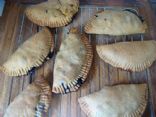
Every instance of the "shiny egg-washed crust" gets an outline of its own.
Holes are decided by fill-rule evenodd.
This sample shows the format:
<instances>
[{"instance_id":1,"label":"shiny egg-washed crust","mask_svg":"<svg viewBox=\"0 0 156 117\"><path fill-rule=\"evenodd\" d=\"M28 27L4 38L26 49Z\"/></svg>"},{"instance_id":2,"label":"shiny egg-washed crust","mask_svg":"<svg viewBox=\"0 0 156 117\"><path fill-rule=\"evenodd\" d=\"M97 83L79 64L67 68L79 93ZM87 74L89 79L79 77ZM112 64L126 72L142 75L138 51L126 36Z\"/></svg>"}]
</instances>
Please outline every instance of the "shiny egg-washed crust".
<instances>
[{"instance_id":1,"label":"shiny egg-washed crust","mask_svg":"<svg viewBox=\"0 0 156 117\"><path fill-rule=\"evenodd\" d=\"M33 67L37 67L41 65L43 65L42 64L49 53L50 51L54 51L53 50L54 45L53 38L49 29L45 28L42 29L42 30L34 35L28 39L21 45L18 48L8 59L0 68L1 71L10 76L17 76L26 75Z\"/></svg>"},{"instance_id":2,"label":"shiny egg-washed crust","mask_svg":"<svg viewBox=\"0 0 156 117\"><path fill-rule=\"evenodd\" d=\"M34 23L41 26L47 26L52 28L57 27L61 27L66 25L72 21L72 17L78 12L79 5L79 1L78 0L70 1L63 1L60 0L60 2L58 2L58 0L52 0L54 1L49 1L45 2L35 5L28 7L25 11L26 15L30 21L31 20ZM61 6L60 3L61 2Z\"/></svg>"},{"instance_id":3,"label":"shiny egg-washed crust","mask_svg":"<svg viewBox=\"0 0 156 117\"><path fill-rule=\"evenodd\" d=\"M122 10L103 10L105 11L100 11L95 14L88 22L85 26L85 32L89 34L103 34L114 35L118 36L121 35L138 34L145 33L147 29L147 25L144 20L144 22L142 22L139 18L139 17L131 12Z\"/></svg>"},{"instance_id":4,"label":"shiny egg-washed crust","mask_svg":"<svg viewBox=\"0 0 156 117\"><path fill-rule=\"evenodd\" d=\"M50 105L51 99L51 88L48 82L42 78L39 79L33 83L28 85L13 101L14 102L11 102L6 111L4 115L4 117L43 117L44 114L47 113Z\"/></svg>"},{"instance_id":5,"label":"shiny egg-washed crust","mask_svg":"<svg viewBox=\"0 0 156 117\"><path fill-rule=\"evenodd\" d=\"M81 66L80 73L78 73L77 77L74 77L76 78L72 80L74 81L69 81L71 82L65 84L64 82L62 85L54 86L54 82L53 85L52 92L57 93L61 93L63 94L71 92L78 90L78 89L83 83L86 79L92 63L93 56L92 47L90 43L89 42L88 38L83 34L82 36L81 34L81 39L80 39L84 46L86 50L85 59L85 63ZM77 33L77 29L72 28L70 31L70 33ZM66 68L65 64L64 67ZM55 80L54 81L55 83Z\"/></svg>"},{"instance_id":6,"label":"shiny egg-washed crust","mask_svg":"<svg viewBox=\"0 0 156 117\"><path fill-rule=\"evenodd\" d=\"M96 48L97 52L101 59L103 59L105 62L110 64L115 67L125 69L123 70L138 71L142 71L151 66L152 64L156 59L156 53L155 55L156 49L156 41L152 40L148 40L150 41L143 41L125 42L120 42L115 44L103 45L97 45Z\"/></svg>"},{"instance_id":7,"label":"shiny egg-washed crust","mask_svg":"<svg viewBox=\"0 0 156 117\"><path fill-rule=\"evenodd\" d=\"M90 117L112 117L110 116L117 117L141 117L146 109L148 97L148 89L146 84L130 84L126 85L109 86L105 86L99 91L84 97L79 98L78 101L80 105L82 111L84 111L87 116Z\"/></svg>"}]
</instances>

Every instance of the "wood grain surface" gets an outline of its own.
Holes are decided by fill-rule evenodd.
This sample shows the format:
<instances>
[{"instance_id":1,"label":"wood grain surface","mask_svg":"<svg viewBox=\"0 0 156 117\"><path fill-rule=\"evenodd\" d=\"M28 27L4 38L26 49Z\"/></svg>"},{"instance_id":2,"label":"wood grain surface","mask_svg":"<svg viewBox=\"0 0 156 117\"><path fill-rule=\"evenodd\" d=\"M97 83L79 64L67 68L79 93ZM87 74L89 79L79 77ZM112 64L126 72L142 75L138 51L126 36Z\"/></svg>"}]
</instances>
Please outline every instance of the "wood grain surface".
<instances>
[{"instance_id":1,"label":"wood grain surface","mask_svg":"<svg viewBox=\"0 0 156 117\"><path fill-rule=\"evenodd\" d=\"M154 16L150 6L148 3L143 5L138 3L136 4L133 3L129 4L126 3L127 7L133 6L137 9L142 16L146 19L149 26L149 31L144 35L122 36L115 37L103 35L87 35L93 47L94 55L93 63L87 79L86 81L78 91L63 95L53 94L51 106L49 113L49 117L87 117L80 108L77 100L78 98L94 92L100 90L103 86L107 85L124 84L135 83L137 84L146 82L149 87L149 98L148 105L143 117L154 117L156 114L156 74L155 76L156 68L156 61L152 66L152 67L144 71L140 72L130 72L124 71L120 69L115 68L101 60L97 54L95 48L96 44L106 44L119 42L124 41L130 41L141 40L156 39L155 28L154 29L155 23L153 23L155 16ZM36 78L41 75L44 75L52 84L53 74L53 70L55 57L62 41L66 35L66 32L72 27L77 27L82 34L84 25L92 15L96 12L100 10L104 10L108 6L125 6L125 1L126 0L118 0L121 2L112 2L116 0L103 1L101 6L101 0L94 0L89 3L93 4L97 3L99 5L84 5L90 1L84 0L81 6L79 11L76 15L71 23L65 27L55 29L51 29L52 35L53 33L55 43L55 47L54 56L50 60L46 62L32 74L30 75L19 77L9 77L0 72L0 110L1 116L5 111L7 107L20 92L30 83ZM24 10L26 6L18 4L8 3L6 7L5 6L4 16L0 18L0 65L9 58L9 57L17 48L21 44L29 37L40 30L42 28L34 24L27 19L24 13Z\"/></svg>"}]
</instances>

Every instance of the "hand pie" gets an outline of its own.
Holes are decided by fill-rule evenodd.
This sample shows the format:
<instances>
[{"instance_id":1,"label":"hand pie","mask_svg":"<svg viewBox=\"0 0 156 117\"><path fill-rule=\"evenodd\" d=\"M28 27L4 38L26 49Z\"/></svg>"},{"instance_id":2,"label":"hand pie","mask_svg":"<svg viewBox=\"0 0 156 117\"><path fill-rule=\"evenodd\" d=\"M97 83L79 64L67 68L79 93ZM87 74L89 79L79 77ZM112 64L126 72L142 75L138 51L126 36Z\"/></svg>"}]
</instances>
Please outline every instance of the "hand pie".
<instances>
[{"instance_id":1,"label":"hand pie","mask_svg":"<svg viewBox=\"0 0 156 117\"><path fill-rule=\"evenodd\" d=\"M92 18L91 19L85 26L85 32L91 34L101 34L116 35L125 35L141 33L145 33L146 27L147 29L146 23L141 21L138 16L131 12L126 10L105 10L100 12L99 12Z\"/></svg>"},{"instance_id":2,"label":"hand pie","mask_svg":"<svg viewBox=\"0 0 156 117\"><path fill-rule=\"evenodd\" d=\"M142 84L134 85L136 84L132 84L130 85L126 85L110 86L106 86L101 90L99 91L84 97L82 97L79 99L78 100L81 108L85 113L89 117L141 117L143 113L145 110L147 104L147 100L148 94L146 84Z\"/></svg>"},{"instance_id":3,"label":"hand pie","mask_svg":"<svg viewBox=\"0 0 156 117\"><path fill-rule=\"evenodd\" d=\"M36 5L31 6L26 9L26 15L28 18L29 19L36 24L41 26L58 27L64 26L69 23L72 19L72 18L76 12L78 12L79 5L79 1L77 0L49 0L51 1L41 3Z\"/></svg>"},{"instance_id":4,"label":"hand pie","mask_svg":"<svg viewBox=\"0 0 156 117\"><path fill-rule=\"evenodd\" d=\"M77 29L74 28L70 30L70 32L66 38L62 43L59 51L57 54L55 61L54 68L54 74L53 87L52 91L55 93L67 93L73 91L75 91L82 85L86 78L91 66L93 56L92 51L91 45L90 45L88 40L86 36L84 35L81 36L78 32Z\"/></svg>"},{"instance_id":5,"label":"hand pie","mask_svg":"<svg viewBox=\"0 0 156 117\"><path fill-rule=\"evenodd\" d=\"M37 67L41 65L44 60L50 52L51 48L53 49L53 41L51 33L47 28L44 28L43 30L31 37L27 40L21 45L18 48L9 58L6 62L2 65L1 70L2 71L8 75L11 76L18 76L27 74L29 70L30 70L34 67Z\"/></svg>"},{"instance_id":6,"label":"hand pie","mask_svg":"<svg viewBox=\"0 0 156 117\"><path fill-rule=\"evenodd\" d=\"M156 57L156 41L152 40L148 41L142 41L126 42L122 42L114 44L106 45L98 45L96 46L97 52L101 59L115 67L125 69L123 70L137 71L141 71L151 66L151 64L155 61Z\"/></svg>"},{"instance_id":7,"label":"hand pie","mask_svg":"<svg viewBox=\"0 0 156 117\"><path fill-rule=\"evenodd\" d=\"M43 79L40 79L34 83L30 84L24 91L20 93L8 107L4 115L4 117L43 117L42 114L45 114L48 110L51 100L51 89L48 83Z\"/></svg>"}]
</instances>

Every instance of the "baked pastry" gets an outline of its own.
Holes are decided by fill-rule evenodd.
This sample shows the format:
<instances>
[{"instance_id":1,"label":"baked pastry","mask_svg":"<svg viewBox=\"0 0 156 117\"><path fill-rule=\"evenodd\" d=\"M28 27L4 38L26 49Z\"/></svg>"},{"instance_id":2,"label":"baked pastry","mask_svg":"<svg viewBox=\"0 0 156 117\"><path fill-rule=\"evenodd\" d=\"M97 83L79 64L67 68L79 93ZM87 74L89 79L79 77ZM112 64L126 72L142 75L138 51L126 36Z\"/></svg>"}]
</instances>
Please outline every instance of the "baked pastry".
<instances>
[{"instance_id":1,"label":"baked pastry","mask_svg":"<svg viewBox=\"0 0 156 117\"><path fill-rule=\"evenodd\" d=\"M151 64L155 61L156 57L156 53L155 55L156 49L156 41L152 40L148 40L150 41L143 41L125 42L120 42L115 44L105 45L97 45L96 48L97 52L101 59L103 59L105 62L110 64L115 67L125 69L123 70L137 71L141 71L151 66Z\"/></svg>"},{"instance_id":2,"label":"baked pastry","mask_svg":"<svg viewBox=\"0 0 156 117\"><path fill-rule=\"evenodd\" d=\"M29 85L28 86L24 91L20 93L8 107L4 115L4 117L43 117L43 115L47 112L51 102L51 89L47 81L42 78L39 79L33 83Z\"/></svg>"},{"instance_id":3,"label":"baked pastry","mask_svg":"<svg viewBox=\"0 0 156 117\"><path fill-rule=\"evenodd\" d=\"M57 54L55 61L54 68L53 85L53 89L51 90L55 93L67 93L73 91L75 91L82 85L86 78L91 66L93 56L92 49L92 48L86 36L84 35L80 35L77 30L78 29L72 28L66 38L62 43L59 51Z\"/></svg>"},{"instance_id":4,"label":"baked pastry","mask_svg":"<svg viewBox=\"0 0 156 117\"><path fill-rule=\"evenodd\" d=\"M26 12L26 16L34 23L41 26L48 26L53 28L54 27L59 27L67 25L70 21L71 23L72 18L78 11L79 5L79 1L77 0L50 0L46 2L45 2L35 5L28 7L25 12Z\"/></svg>"},{"instance_id":5,"label":"baked pastry","mask_svg":"<svg viewBox=\"0 0 156 117\"><path fill-rule=\"evenodd\" d=\"M99 91L84 97L79 98L78 100L81 108L85 113L89 117L141 117L143 113L145 110L147 103L148 92L146 84L129 84L131 85L127 85L109 86L104 86L104 88L103 89Z\"/></svg>"},{"instance_id":6,"label":"baked pastry","mask_svg":"<svg viewBox=\"0 0 156 117\"><path fill-rule=\"evenodd\" d=\"M27 74L33 67L37 67L41 65L49 53L50 53L51 49L53 50L53 47L54 45L51 33L47 28L44 28L44 29L34 35L27 40L21 45L18 48L8 59L1 67L0 70L7 74L7 75L12 76L18 76Z\"/></svg>"},{"instance_id":7,"label":"baked pastry","mask_svg":"<svg viewBox=\"0 0 156 117\"><path fill-rule=\"evenodd\" d=\"M116 35L125 35L141 33L145 33L147 26L145 22L142 22L140 18L135 14L134 13L127 10L104 10L99 12L91 18L89 22L85 25L85 32L91 34L101 34Z\"/></svg>"}]
</instances>

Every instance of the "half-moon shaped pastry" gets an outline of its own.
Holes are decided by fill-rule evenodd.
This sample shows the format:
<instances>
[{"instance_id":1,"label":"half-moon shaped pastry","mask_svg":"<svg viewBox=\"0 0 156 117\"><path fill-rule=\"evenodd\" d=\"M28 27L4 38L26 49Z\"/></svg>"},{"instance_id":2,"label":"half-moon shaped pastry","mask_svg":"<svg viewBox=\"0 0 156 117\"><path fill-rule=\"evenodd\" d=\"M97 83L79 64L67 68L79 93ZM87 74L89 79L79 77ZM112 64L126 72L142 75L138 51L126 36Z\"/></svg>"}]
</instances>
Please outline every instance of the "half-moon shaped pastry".
<instances>
[{"instance_id":1,"label":"half-moon shaped pastry","mask_svg":"<svg viewBox=\"0 0 156 117\"><path fill-rule=\"evenodd\" d=\"M151 66L151 65L156 59L156 41L152 40L148 41L142 41L126 42L122 42L114 44L106 45L98 45L96 46L97 52L101 59L103 59L105 62L110 64L115 67L125 69L123 70L137 71L141 71Z\"/></svg>"},{"instance_id":2,"label":"half-moon shaped pastry","mask_svg":"<svg viewBox=\"0 0 156 117\"><path fill-rule=\"evenodd\" d=\"M25 12L26 12L26 16L34 23L41 26L58 27L64 26L68 24L72 19L72 18L76 12L78 12L79 5L79 1L77 0L51 0L46 2L45 2L35 5L28 7Z\"/></svg>"},{"instance_id":3,"label":"half-moon shaped pastry","mask_svg":"<svg viewBox=\"0 0 156 117\"><path fill-rule=\"evenodd\" d=\"M67 93L73 91L75 91L82 85L86 78L91 66L93 56L92 49L92 48L86 36L84 35L80 35L77 30L77 29L74 28L70 30L70 32L66 38L62 43L59 51L56 57L54 66L53 87L52 91L55 93Z\"/></svg>"},{"instance_id":4,"label":"half-moon shaped pastry","mask_svg":"<svg viewBox=\"0 0 156 117\"><path fill-rule=\"evenodd\" d=\"M40 79L34 83L30 84L24 91L20 93L8 107L4 115L4 117L43 117L43 115L47 112L51 102L51 89L48 83L44 79Z\"/></svg>"},{"instance_id":5,"label":"half-moon shaped pastry","mask_svg":"<svg viewBox=\"0 0 156 117\"><path fill-rule=\"evenodd\" d=\"M85 32L91 34L101 34L116 35L121 35L138 34L145 33L146 29L147 28L146 23L141 21L138 16L131 12L126 10L105 10L100 12L99 12L91 18L89 22L85 25Z\"/></svg>"},{"instance_id":6,"label":"half-moon shaped pastry","mask_svg":"<svg viewBox=\"0 0 156 117\"><path fill-rule=\"evenodd\" d=\"M21 45L18 48L8 59L1 67L0 70L7 74L7 75L12 76L18 76L27 74L29 70L30 70L34 67L37 67L41 65L49 53L50 53L52 47L53 50L53 45L54 45L51 33L47 28L44 28L44 29L34 35L27 40Z\"/></svg>"},{"instance_id":7,"label":"half-moon shaped pastry","mask_svg":"<svg viewBox=\"0 0 156 117\"><path fill-rule=\"evenodd\" d=\"M79 98L78 100L81 108L85 113L89 117L141 117L143 113L145 110L147 104L148 92L146 84L129 84L131 85L127 85L109 86L104 86L104 88L103 89L99 91L84 97Z\"/></svg>"}]
</instances>

